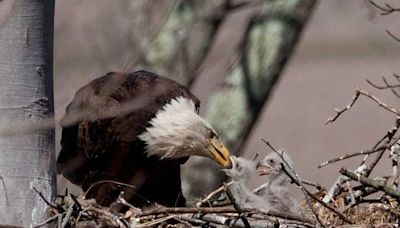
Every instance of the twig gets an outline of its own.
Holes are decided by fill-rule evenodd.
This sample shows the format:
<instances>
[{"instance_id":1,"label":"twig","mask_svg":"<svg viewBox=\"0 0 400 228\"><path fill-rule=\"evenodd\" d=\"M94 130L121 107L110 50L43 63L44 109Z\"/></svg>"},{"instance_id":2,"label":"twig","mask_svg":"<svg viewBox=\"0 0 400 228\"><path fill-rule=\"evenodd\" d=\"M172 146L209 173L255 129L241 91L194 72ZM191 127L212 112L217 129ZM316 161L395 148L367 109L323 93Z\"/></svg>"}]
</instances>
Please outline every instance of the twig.
<instances>
[{"instance_id":1,"label":"twig","mask_svg":"<svg viewBox=\"0 0 400 228\"><path fill-rule=\"evenodd\" d=\"M61 228L65 228L69 222L73 211L74 204L72 203L71 203L65 213L65 216L63 220L62 221Z\"/></svg>"},{"instance_id":2,"label":"twig","mask_svg":"<svg viewBox=\"0 0 400 228\"><path fill-rule=\"evenodd\" d=\"M396 79L396 80L400 82L400 75L399 75L395 73L393 73L393 75Z\"/></svg>"},{"instance_id":3,"label":"twig","mask_svg":"<svg viewBox=\"0 0 400 228\"><path fill-rule=\"evenodd\" d=\"M196 207L200 207L210 200L211 198L217 194L222 192L224 190L224 186L221 186L215 190L207 195L206 197L202 199L197 203L196 202ZM234 182L232 181L229 182L225 184L229 186Z\"/></svg>"},{"instance_id":4,"label":"twig","mask_svg":"<svg viewBox=\"0 0 400 228\"><path fill-rule=\"evenodd\" d=\"M304 187L304 189L309 196L313 199L319 203L323 206L330 210L334 213L338 215L342 220L350 224L354 224L354 222L353 222L343 214L339 211L333 207L331 205L327 204L314 195L306 189ZM301 186L299 182L292 176L291 175L285 168L285 166L282 166L283 171L299 186Z\"/></svg>"},{"instance_id":5,"label":"twig","mask_svg":"<svg viewBox=\"0 0 400 228\"><path fill-rule=\"evenodd\" d=\"M365 197L375 193L379 190L376 189L368 186L362 185L353 188L354 196L356 200L357 201L362 199ZM346 204L351 202L351 198L350 196L346 196L344 199Z\"/></svg>"},{"instance_id":6,"label":"twig","mask_svg":"<svg viewBox=\"0 0 400 228\"><path fill-rule=\"evenodd\" d=\"M60 214L56 214L58 215L53 215L55 216L51 217L43 222L39 224L33 226L33 228L38 228L48 224L52 222L57 219L59 219L57 218L61 215Z\"/></svg>"},{"instance_id":7,"label":"twig","mask_svg":"<svg viewBox=\"0 0 400 228\"><path fill-rule=\"evenodd\" d=\"M335 109L336 113L337 114L333 117L329 118L328 119L325 123L326 124L332 123L333 122L341 115L346 111L351 109L352 107L358 99L360 95L366 96L375 102L381 107L382 107L388 111L393 113L397 115L400 115L400 111L393 107L386 104L381 101L376 97L370 93L360 89L356 89L355 94L353 97L351 102L345 108L339 109Z\"/></svg>"},{"instance_id":8,"label":"twig","mask_svg":"<svg viewBox=\"0 0 400 228\"><path fill-rule=\"evenodd\" d=\"M346 177L342 175L341 176L337 178L337 179L333 185L324 197L323 200L326 203L328 203L334 198L343 192L344 188L342 187L344 183L345 183L350 180ZM361 165L354 171L359 175L365 175L368 169L369 168L365 165Z\"/></svg>"},{"instance_id":9,"label":"twig","mask_svg":"<svg viewBox=\"0 0 400 228\"><path fill-rule=\"evenodd\" d=\"M34 187L32 187L32 188L42 199L46 204L52 208L57 210L58 211L63 211L63 208L59 207L56 206L50 203L43 195L43 194Z\"/></svg>"},{"instance_id":10,"label":"twig","mask_svg":"<svg viewBox=\"0 0 400 228\"><path fill-rule=\"evenodd\" d=\"M397 139L392 142L378 147L377 147L374 149L362 151L350 154L347 154L337 158L334 158L330 160L324 162L319 165L318 168L321 168L330 164L347 159L352 157L364 155L371 154L384 150L388 149L397 142L400 138L400 136L395 138Z\"/></svg>"},{"instance_id":11,"label":"twig","mask_svg":"<svg viewBox=\"0 0 400 228\"><path fill-rule=\"evenodd\" d=\"M365 176L368 178L374 168L376 166L383 155L386 149L382 149L375 158L374 161L370 164L369 168L366 173ZM398 116L396 122L396 127L393 131L392 134L388 134L388 136L387 141L390 142L393 138L393 137L399 128L400 120ZM400 137L397 137L393 142L389 144L387 149L390 149L393 145L397 143L397 142L400 138Z\"/></svg>"},{"instance_id":12,"label":"twig","mask_svg":"<svg viewBox=\"0 0 400 228\"><path fill-rule=\"evenodd\" d=\"M114 184L123 186L128 187L133 189L137 188L135 186L121 182L116 181L112 180L100 180L102 181L98 181L90 185L90 186L86 191L84 195L85 199L87 195L95 186L106 183L112 183ZM135 195L139 197L143 200L147 202L148 203L150 203L150 201L146 199L137 193Z\"/></svg>"},{"instance_id":13,"label":"twig","mask_svg":"<svg viewBox=\"0 0 400 228\"><path fill-rule=\"evenodd\" d=\"M379 144L380 143L386 139L388 144L392 139L397 132L400 127L400 116L397 116L396 119L395 127L391 128L387 133L383 139L375 145L376 148ZM382 149L375 158L374 160L369 166L366 173L365 174L366 177L370 177L369 176L374 168L382 157L386 149ZM363 163L361 164L364 164L366 159L367 159L368 154L364 159ZM394 144L395 143L399 140L398 138L394 140ZM391 148L394 145L392 144L387 149Z\"/></svg>"},{"instance_id":14,"label":"twig","mask_svg":"<svg viewBox=\"0 0 400 228\"><path fill-rule=\"evenodd\" d=\"M392 163L392 168L393 184L392 182L393 187L397 189L398 185L397 179L396 178L399 174L399 163L398 163L400 151L400 145L398 140L390 149L390 156Z\"/></svg>"},{"instance_id":15,"label":"twig","mask_svg":"<svg viewBox=\"0 0 400 228\"><path fill-rule=\"evenodd\" d=\"M159 224L163 222L176 217L176 215L168 215L168 216L154 220L138 225L133 226L136 228L145 227L147 228L148 227L156 227L155 225ZM121 227L123 226L118 226Z\"/></svg>"},{"instance_id":16,"label":"twig","mask_svg":"<svg viewBox=\"0 0 400 228\"><path fill-rule=\"evenodd\" d=\"M207 226L205 225L209 225L211 224L207 224L210 222L206 222L200 219L193 218L185 216L179 216L174 219L180 219L184 221L188 222L192 224L199 224L205 227ZM211 226L214 227L218 227L216 226Z\"/></svg>"},{"instance_id":17,"label":"twig","mask_svg":"<svg viewBox=\"0 0 400 228\"><path fill-rule=\"evenodd\" d=\"M0 179L2 183L3 188L6 201L6 206L9 206L10 205L9 202L6 188L3 176L0 175Z\"/></svg>"},{"instance_id":18,"label":"twig","mask_svg":"<svg viewBox=\"0 0 400 228\"><path fill-rule=\"evenodd\" d=\"M397 115L400 115L400 111L393 107L386 104L381 101L376 97L369 92L364 91L360 89L358 89L358 91L360 94L365 96L371 99L377 103L380 107L382 107L388 111L393 113Z\"/></svg>"},{"instance_id":19,"label":"twig","mask_svg":"<svg viewBox=\"0 0 400 228\"><path fill-rule=\"evenodd\" d=\"M213 223L221 225L228 225L228 223L232 222L232 219L227 216L219 214L195 214L197 215L192 215L197 217L207 222Z\"/></svg>"},{"instance_id":20,"label":"twig","mask_svg":"<svg viewBox=\"0 0 400 228\"><path fill-rule=\"evenodd\" d=\"M124 224L121 221L120 217L119 217L107 210L101 209L103 208L98 208L92 205L88 205L87 208L87 210L93 211L108 218L109 222L111 222L119 226L119 225L120 224ZM120 226L120 227L124 227L122 226Z\"/></svg>"},{"instance_id":21,"label":"twig","mask_svg":"<svg viewBox=\"0 0 400 228\"><path fill-rule=\"evenodd\" d=\"M69 195L73 202L74 202L74 206L76 206L78 211L81 211L82 210L82 206L81 205L73 194L69 193Z\"/></svg>"},{"instance_id":22,"label":"twig","mask_svg":"<svg viewBox=\"0 0 400 228\"><path fill-rule=\"evenodd\" d=\"M333 117L329 118L328 119L325 123L325 125L326 125L333 122L343 113L348 110L350 110L355 103L359 97L360 94L357 89L355 94L352 99L352 100L345 108L341 109L335 109L336 113L337 114Z\"/></svg>"},{"instance_id":23,"label":"twig","mask_svg":"<svg viewBox=\"0 0 400 228\"><path fill-rule=\"evenodd\" d=\"M256 152L256 153L252 159L252 161L254 161L258 158L259 154L259 152Z\"/></svg>"},{"instance_id":24,"label":"twig","mask_svg":"<svg viewBox=\"0 0 400 228\"><path fill-rule=\"evenodd\" d=\"M391 85L386 79L385 77L382 77L383 83L384 81L385 86L381 86L373 83L367 79L368 80L366 80L368 84L369 84L373 87L377 89L381 89L382 90L386 89L390 89L393 94L397 97L400 98L400 94L397 93L395 89L396 88L400 87L400 84Z\"/></svg>"},{"instance_id":25,"label":"twig","mask_svg":"<svg viewBox=\"0 0 400 228\"><path fill-rule=\"evenodd\" d=\"M341 175L335 181L331 188L327 192L322 200L324 203L328 203L334 200L333 199L333 198L342 192L342 186L345 182L347 178Z\"/></svg>"},{"instance_id":26,"label":"twig","mask_svg":"<svg viewBox=\"0 0 400 228\"><path fill-rule=\"evenodd\" d=\"M381 6L374 2L375 1L369 0L370 3L376 8L382 11L381 14L382 15L388 15L395 12L400 12L400 8L395 8L390 5L387 3L385 3L385 6Z\"/></svg>"},{"instance_id":27,"label":"twig","mask_svg":"<svg viewBox=\"0 0 400 228\"><path fill-rule=\"evenodd\" d=\"M150 209L142 212L136 216L141 217L152 215L154 216L164 214L187 214L208 213L206 214L213 213L222 213L233 214L231 213L237 214L237 212L234 208L229 206L223 207L199 207L201 208L195 207L167 207ZM267 216L271 216L280 218L292 220L299 221L307 223L313 223L313 221L307 218L305 218L292 214L287 213L283 213L271 210L266 211L255 208L242 208L242 212L253 214L262 214Z\"/></svg>"},{"instance_id":28,"label":"twig","mask_svg":"<svg viewBox=\"0 0 400 228\"><path fill-rule=\"evenodd\" d=\"M240 206L234 197L231 191L226 184L225 186L224 184L224 189L226 193L226 194L233 205L233 206L239 215L239 216L243 223L246 228L251 228L251 227L248 221L243 213L241 205Z\"/></svg>"},{"instance_id":29,"label":"twig","mask_svg":"<svg viewBox=\"0 0 400 228\"><path fill-rule=\"evenodd\" d=\"M177 218L179 218L184 221L186 221L192 224L202 225L200 226L203 227L207 227L216 228L220 226L221 225L225 225L223 224L216 223L209 221L204 221L204 219L200 219L194 218L187 216L180 216ZM194 225L189 226L191 227Z\"/></svg>"},{"instance_id":30,"label":"twig","mask_svg":"<svg viewBox=\"0 0 400 228\"><path fill-rule=\"evenodd\" d=\"M382 77L383 83L384 81L385 86L380 86L373 83L367 79L367 83L368 83L375 88L383 90L386 89L390 89L393 94L397 97L400 98L400 94L397 93L395 89L396 88L400 87L400 84L398 84L392 85L388 83L385 77Z\"/></svg>"},{"instance_id":31,"label":"twig","mask_svg":"<svg viewBox=\"0 0 400 228\"><path fill-rule=\"evenodd\" d=\"M397 191L391 187L387 186L379 181L377 181L373 180L361 175L358 175L345 168L341 168L339 172L343 175L344 175L350 178L355 181L357 181L368 186L375 188L382 191L391 196L396 198L400 198L400 192Z\"/></svg>"},{"instance_id":32,"label":"twig","mask_svg":"<svg viewBox=\"0 0 400 228\"><path fill-rule=\"evenodd\" d=\"M121 192L118 197L118 201L116 201L132 209L135 213L138 213L142 210L134 206L125 200L125 198L123 198L124 192L125 191L121 191Z\"/></svg>"},{"instance_id":33,"label":"twig","mask_svg":"<svg viewBox=\"0 0 400 228\"><path fill-rule=\"evenodd\" d=\"M383 80L386 86L390 88L391 92L398 98L400 98L400 94L398 94L393 86L398 86L396 85L390 85L387 81L385 77L383 77ZM399 87L400 85L400 84L398 85Z\"/></svg>"},{"instance_id":34,"label":"twig","mask_svg":"<svg viewBox=\"0 0 400 228\"><path fill-rule=\"evenodd\" d=\"M62 222L62 220L63 214L59 214L57 221L57 228L61 228Z\"/></svg>"},{"instance_id":35,"label":"twig","mask_svg":"<svg viewBox=\"0 0 400 228\"><path fill-rule=\"evenodd\" d=\"M400 126L400 119L398 115L396 118L396 120L395 127L393 127L387 131L387 133L374 145L373 149L377 148L381 143L387 139L387 143L390 142L390 141L397 132ZM363 160L361 164L359 165L361 166L365 164L367 159L368 159L369 155L366 155ZM382 149L382 151L386 150L387 149ZM371 168L370 170L372 170Z\"/></svg>"},{"instance_id":36,"label":"twig","mask_svg":"<svg viewBox=\"0 0 400 228\"><path fill-rule=\"evenodd\" d=\"M390 30L386 29L386 33L392 38L396 41L399 42L400 42L400 38L391 33Z\"/></svg>"}]
</instances>

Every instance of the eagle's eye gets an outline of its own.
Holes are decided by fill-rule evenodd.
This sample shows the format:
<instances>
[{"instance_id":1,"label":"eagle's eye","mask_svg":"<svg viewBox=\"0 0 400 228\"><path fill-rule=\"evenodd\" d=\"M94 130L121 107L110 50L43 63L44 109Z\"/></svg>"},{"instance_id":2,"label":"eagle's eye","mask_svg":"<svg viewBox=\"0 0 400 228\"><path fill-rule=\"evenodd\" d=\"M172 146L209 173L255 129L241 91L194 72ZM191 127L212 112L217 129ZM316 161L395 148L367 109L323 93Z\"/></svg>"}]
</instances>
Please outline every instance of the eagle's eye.
<instances>
[{"instance_id":1,"label":"eagle's eye","mask_svg":"<svg viewBox=\"0 0 400 228\"><path fill-rule=\"evenodd\" d=\"M213 139L211 138L217 137L217 136L214 131L210 130L208 132L208 138Z\"/></svg>"}]
</instances>

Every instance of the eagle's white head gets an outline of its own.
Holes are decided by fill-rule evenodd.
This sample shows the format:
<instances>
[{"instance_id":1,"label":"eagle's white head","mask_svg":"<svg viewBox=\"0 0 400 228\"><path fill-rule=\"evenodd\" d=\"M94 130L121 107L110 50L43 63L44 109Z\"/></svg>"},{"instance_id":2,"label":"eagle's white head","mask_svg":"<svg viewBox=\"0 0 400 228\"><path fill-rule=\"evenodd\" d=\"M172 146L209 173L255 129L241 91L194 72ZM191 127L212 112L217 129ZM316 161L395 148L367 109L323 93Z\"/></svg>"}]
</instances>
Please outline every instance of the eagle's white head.
<instances>
[{"instance_id":1,"label":"eagle's white head","mask_svg":"<svg viewBox=\"0 0 400 228\"><path fill-rule=\"evenodd\" d=\"M214 160L224 167L227 168L231 167L231 163L229 150L223 144L218 135L211 125L198 115L194 102L188 98L182 97L178 97L173 99L161 109L159 110L154 118L150 120L151 126L146 128L144 132L137 137L146 143L146 151L149 156L157 156L163 159L167 158L174 159L195 155L199 156L208 157Z\"/></svg>"}]
</instances>

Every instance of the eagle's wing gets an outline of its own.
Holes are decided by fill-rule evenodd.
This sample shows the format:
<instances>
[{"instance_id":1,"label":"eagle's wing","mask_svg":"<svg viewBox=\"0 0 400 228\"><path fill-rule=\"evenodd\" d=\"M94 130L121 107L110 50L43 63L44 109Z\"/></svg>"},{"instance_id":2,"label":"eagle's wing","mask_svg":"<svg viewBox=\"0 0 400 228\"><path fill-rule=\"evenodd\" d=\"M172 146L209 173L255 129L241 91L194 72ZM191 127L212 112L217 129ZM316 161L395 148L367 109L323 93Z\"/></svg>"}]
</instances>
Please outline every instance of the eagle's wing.
<instances>
[{"instance_id":1,"label":"eagle's wing","mask_svg":"<svg viewBox=\"0 0 400 228\"><path fill-rule=\"evenodd\" d=\"M170 192L180 191L180 182L179 165L183 161L167 160L159 161L158 158L148 158L144 151L145 144L136 137L146 129L149 120L166 104L173 98L183 96L192 99L199 107L199 101L186 88L171 80L143 71L130 74L116 73L110 73L89 83L77 92L72 102L68 105L65 115L61 121L63 128L61 144L62 148L57 161L57 170L73 183L80 185L86 190L94 183L101 180L114 180L142 187L142 190L138 189L134 192L146 192L147 198L157 198L152 191L153 186L157 189L157 184L176 185ZM100 192L106 191L103 187ZM103 195L109 194L104 192Z\"/></svg>"}]
</instances>

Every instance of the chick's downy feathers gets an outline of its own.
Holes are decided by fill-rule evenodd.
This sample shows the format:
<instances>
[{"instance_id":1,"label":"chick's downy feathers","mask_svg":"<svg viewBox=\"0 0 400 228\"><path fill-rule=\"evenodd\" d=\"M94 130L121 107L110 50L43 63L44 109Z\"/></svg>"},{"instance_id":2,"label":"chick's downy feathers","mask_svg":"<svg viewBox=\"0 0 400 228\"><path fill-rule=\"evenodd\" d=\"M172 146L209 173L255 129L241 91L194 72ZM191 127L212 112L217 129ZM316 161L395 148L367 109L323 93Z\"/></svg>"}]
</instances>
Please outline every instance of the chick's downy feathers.
<instances>
[{"instance_id":1,"label":"chick's downy feathers","mask_svg":"<svg viewBox=\"0 0 400 228\"><path fill-rule=\"evenodd\" d=\"M290 192L289 187L291 181L287 174L283 171L282 166L284 166L286 171L290 173L293 172L293 162L287 153L282 150L277 153L273 152L265 156L257 165L258 170L260 175L266 175L267 180L264 189L262 189L258 192L261 197L271 206L271 209L281 212L290 212L296 214L305 215L298 201L294 198Z\"/></svg>"}]
</instances>

